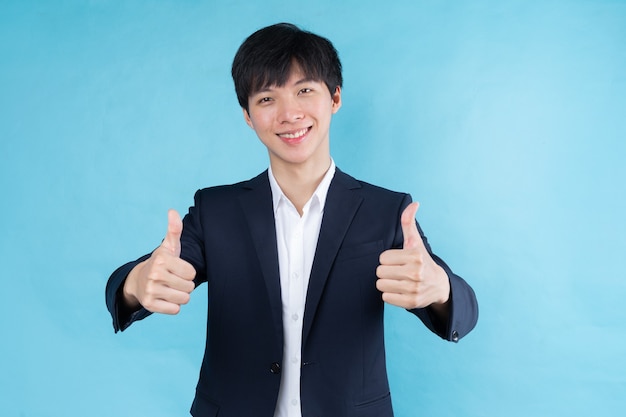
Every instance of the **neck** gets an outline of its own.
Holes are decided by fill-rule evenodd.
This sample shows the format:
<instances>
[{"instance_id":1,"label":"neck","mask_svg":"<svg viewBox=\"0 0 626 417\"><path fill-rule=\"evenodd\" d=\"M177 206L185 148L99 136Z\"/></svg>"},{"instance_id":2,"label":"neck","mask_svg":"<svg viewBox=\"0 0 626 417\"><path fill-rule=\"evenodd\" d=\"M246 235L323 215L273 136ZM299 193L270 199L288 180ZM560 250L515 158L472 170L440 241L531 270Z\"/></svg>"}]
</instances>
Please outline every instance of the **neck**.
<instances>
[{"instance_id":1,"label":"neck","mask_svg":"<svg viewBox=\"0 0 626 417\"><path fill-rule=\"evenodd\" d=\"M319 185L332 163L329 155L323 163L295 165L284 165L271 163L272 171L277 182L284 194L294 205L302 216L302 210L304 206L309 200Z\"/></svg>"}]
</instances>

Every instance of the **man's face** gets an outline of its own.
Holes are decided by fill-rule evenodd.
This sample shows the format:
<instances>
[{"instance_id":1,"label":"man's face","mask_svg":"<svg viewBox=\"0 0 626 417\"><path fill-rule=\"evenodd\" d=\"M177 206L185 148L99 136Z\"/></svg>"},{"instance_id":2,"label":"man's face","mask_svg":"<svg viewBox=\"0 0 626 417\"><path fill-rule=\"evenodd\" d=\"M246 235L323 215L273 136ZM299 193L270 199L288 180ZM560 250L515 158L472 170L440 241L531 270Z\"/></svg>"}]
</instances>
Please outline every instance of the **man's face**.
<instances>
[{"instance_id":1,"label":"man's face","mask_svg":"<svg viewBox=\"0 0 626 417\"><path fill-rule=\"evenodd\" d=\"M248 102L249 111L243 110L246 123L251 127L268 150L273 170L312 164L322 164L327 167L329 159L329 131L332 114L336 113L341 106L341 91L339 86L331 96L325 82L307 80L298 66L294 66L291 75L283 87L271 86L250 96Z\"/></svg>"}]
</instances>

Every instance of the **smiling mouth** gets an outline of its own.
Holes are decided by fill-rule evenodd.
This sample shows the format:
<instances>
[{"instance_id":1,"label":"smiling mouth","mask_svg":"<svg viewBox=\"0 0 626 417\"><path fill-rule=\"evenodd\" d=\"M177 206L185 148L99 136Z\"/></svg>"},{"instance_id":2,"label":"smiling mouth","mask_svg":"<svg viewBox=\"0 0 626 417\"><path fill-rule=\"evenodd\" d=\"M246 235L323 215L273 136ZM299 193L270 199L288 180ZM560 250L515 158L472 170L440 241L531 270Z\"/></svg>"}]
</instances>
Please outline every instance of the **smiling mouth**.
<instances>
[{"instance_id":1,"label":"smiling mouth","mask_svg":"<svg viewBox=\"0 0 626 417\"><path fill-rule=\"evenodd\" d=\"M279 137L285 141L290 143L294 143L299 141L304 138L311 128L309 127L292 132L286 133L282 133L278 134Z\"/></svg>"}]
</instances>

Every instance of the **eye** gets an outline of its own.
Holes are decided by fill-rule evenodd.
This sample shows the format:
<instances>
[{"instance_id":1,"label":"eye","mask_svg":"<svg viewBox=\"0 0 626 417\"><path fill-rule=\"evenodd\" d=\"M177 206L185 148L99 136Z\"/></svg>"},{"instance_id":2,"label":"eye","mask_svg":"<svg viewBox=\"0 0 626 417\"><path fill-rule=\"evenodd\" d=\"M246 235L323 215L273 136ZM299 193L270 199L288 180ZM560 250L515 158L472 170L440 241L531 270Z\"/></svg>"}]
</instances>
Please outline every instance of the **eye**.
<instances>
[{"instance_id":1,"label":"eye","mask_svg":"<svg viewBox=\"0 0 626 417\"><path fill-rule=\"evenodd\" d=\"M263 104L268 103L272 101L272 98L268 97L263 97L256 101L260 104Z\"/></svg>"},{"instance_id":2,"label":"eye","mask_svg":"<svg viewBox=\"0 0 626 417\"><path fill-rule=\"evenodd\" d=\"M312 92L312 89L310 88L301 88L303 89L299 90L299 94L304 94Z\"/></svg>"}]
</instances>

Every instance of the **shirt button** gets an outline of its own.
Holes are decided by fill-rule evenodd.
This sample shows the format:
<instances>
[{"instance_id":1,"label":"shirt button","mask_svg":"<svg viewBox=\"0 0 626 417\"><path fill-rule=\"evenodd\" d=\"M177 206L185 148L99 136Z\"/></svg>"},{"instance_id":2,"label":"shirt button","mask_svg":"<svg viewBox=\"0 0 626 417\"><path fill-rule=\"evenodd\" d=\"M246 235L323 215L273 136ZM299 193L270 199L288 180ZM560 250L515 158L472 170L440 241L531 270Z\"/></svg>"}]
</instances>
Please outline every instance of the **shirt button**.
<instances>
[{"instance_id":1,"label":"shirt button","mask_svg":"<svg viewBox=\"0 0 626 417\"><path fill-rule=\"evenodd\" d=\"M295 364L298 362L298 358L294 357L292 357L291 360L292 363Z\"/></svg>"},{"instance_id":2,"label":"shirt button","mask_svg":"<svg viewBox=\"0 0 626 417\"><path fill-rule=\"evenodd\" d=\"M295 271L292 275L292 276L293 279L297 279L299 276L300 275L296 272Z\"/></svg>"},{"instance_id":3,"label":"shirt button","mask_svg":"<svg viewBox=\"0 0 626 417\"><path fill-rule=\"evenodd\" d=\"M295 313L291 316L292 320L297 321L299 318L298 314Z\"/></svg>"},{"instance_id":4,"label":"shirt button","mask_svg":"<svg viewBox=\"0 0 626 417\"><path fill-rule=\"evenodd\" d=\"M292 398L291 403L293 406L297 406L298 402L298 400L297 399L293 399Z\"/></svg>"}]
</instances>

